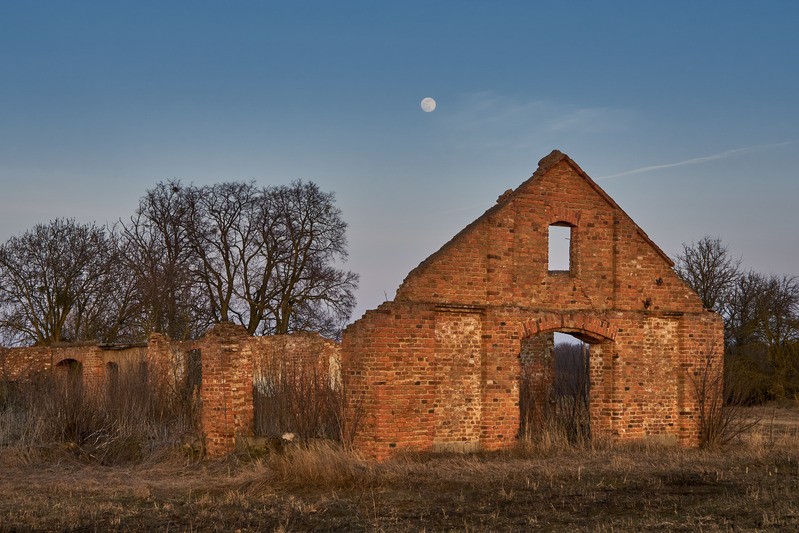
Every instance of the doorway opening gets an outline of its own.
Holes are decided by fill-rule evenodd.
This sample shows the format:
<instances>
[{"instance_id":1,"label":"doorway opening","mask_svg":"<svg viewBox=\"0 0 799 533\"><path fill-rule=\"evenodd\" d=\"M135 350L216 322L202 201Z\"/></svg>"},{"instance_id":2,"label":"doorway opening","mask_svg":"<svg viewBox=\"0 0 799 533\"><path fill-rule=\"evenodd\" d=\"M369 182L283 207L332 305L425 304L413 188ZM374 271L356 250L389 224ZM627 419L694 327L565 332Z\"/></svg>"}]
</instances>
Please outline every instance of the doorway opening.
<instances>
[{"instance_id":1,"label":"doorway opening","mask_svg":"<svg viewBox=\"0 0 799 533\"><path fill-rule=\"evenodd\" d=\"M69 403L73 401L79 404L83 395L83 366L80 361L73 359L65 359L57 363L53 369L54 384L54 390L58 391L61 396L61 401Z\"/></svg>"},{"instance_id":2,"label":"doorway opening","mask_svg":"<svg viewBox=\"0 0 799 533\"><path fill-rule=\"evenodd\" d=\"M590 419L590 360L591 346L587 337L561 332L551 332L528 337L522 340L520 358L521 370L519 406L520 410L520 438L533 442L546 440L552 442L563 440L573 443L579 443L590 439L591 434Z\"/></svg>"}]
</instances>

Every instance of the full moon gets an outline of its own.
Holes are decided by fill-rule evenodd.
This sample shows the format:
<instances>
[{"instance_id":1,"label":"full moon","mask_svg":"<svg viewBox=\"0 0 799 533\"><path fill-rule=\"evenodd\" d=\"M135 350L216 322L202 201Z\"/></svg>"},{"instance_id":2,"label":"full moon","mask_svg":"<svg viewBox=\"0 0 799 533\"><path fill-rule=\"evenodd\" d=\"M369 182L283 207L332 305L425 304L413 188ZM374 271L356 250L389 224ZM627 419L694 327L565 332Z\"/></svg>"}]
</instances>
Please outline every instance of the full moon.
<instances>
[{"instance_id":1,"label":"full moon","mask_svg":"<svg viewBox=\"0 0 799 533\"><path fill-rule=\"evenodd\" d=\"M436 109L436 101L431 97L426 97L421 100L421 107L423 111L427 113L432 112Z\"/></svg>"}]
</instances>

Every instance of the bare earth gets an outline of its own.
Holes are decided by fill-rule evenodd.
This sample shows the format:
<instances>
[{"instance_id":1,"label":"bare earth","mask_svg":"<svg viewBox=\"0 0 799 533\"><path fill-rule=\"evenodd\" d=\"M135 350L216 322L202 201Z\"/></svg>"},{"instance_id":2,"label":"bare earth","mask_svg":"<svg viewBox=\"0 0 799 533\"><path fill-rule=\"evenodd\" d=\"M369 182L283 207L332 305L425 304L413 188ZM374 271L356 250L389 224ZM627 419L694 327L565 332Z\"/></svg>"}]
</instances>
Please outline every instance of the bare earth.
<instances>
[{"instance_id":1,"label":"bare earth","mask_svg":"<svg viewBox=\"0 0 799 533\"><path fill-rule=\"evenodd\" d=\"M145 530L198 531L421 531L515 531L528 529L606 531L664 530L668 531L799 530L799 410L773 409L753 434L721 451L711 452L647 446L605 446L475 455L404 456L378 465L326 448L304 451L297 449L263 459L231 458L224 461L193 463L174 457L149 460L143 464L107 467L89 465L64 453L40 463L7 451L0 455L0 531L33 530L114 531Z\"/></svg>"}]
</instances>

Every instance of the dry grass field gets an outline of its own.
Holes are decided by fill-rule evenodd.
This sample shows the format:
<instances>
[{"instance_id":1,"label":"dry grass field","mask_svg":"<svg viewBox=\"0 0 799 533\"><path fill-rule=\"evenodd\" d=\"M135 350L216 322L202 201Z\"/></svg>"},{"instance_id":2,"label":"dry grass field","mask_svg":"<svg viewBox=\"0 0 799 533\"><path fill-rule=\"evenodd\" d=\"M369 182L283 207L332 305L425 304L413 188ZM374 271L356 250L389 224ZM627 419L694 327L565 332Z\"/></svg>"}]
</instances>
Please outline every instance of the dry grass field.
<instances>
[{"instance_id":1,"label":"dry grass field","mask_svg":"<svg viewBox=\"0 0 799 533\"><path fill-rule=\"evenodd\" d=\"M9 448L0 451L0 531L33 530L110 531L147 530L186 531L494 531L526 530L649 531L799 530L799 409L774 407L752 409L748 414L762 420L752 433L719 451L686 450L650 445L604 445L600 443L572 446L551 442L510 452L467 455L404 455L380 464L363 460L322 443L291 447L265 457L234 456L222 461L195 461L166 451L133 463L102 467L67 448L31 451Z\"/></svg>"}]
</instances>

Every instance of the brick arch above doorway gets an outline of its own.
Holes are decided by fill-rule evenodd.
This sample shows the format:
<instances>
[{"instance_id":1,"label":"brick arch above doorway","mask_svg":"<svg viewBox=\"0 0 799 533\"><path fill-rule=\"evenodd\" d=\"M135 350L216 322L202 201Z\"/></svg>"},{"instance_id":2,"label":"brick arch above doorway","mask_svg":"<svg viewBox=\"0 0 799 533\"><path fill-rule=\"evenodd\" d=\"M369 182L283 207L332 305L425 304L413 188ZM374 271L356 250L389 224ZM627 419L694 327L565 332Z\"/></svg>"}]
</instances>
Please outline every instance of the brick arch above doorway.
<instances>
[{"instance_id":1,"label":"brick arch above doorway","mask_svg":"<svg viewBox=\"0 0 799 533\"><path fill-rule=\"evenodd\" d=\"M520 337L522 338L555 331L578 334L590 342L601 342L614 341L619 330L605 318L599 315L578 312L574 313L544 312L533 318L524 320L520 326Z\"/></svg>"}]
</instances>

